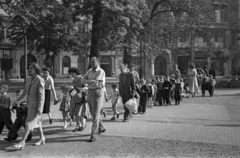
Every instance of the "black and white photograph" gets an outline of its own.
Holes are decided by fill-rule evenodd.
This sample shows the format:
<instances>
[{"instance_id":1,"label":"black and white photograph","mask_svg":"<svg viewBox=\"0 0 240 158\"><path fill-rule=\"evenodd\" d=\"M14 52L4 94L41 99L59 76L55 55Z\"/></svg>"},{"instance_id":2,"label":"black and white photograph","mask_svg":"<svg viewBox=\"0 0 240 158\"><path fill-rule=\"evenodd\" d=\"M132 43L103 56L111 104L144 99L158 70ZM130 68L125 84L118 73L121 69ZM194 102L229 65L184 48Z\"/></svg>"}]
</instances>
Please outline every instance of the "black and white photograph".
<instances>
[{"instance_id":1,"label":"black and white photograph","mask_svg":"<svg viewBox=\"0 0 240 158\"><path fill-rule=\"evenodd\" d=\"M231 158L240 158L240 0L0 0L0 158Z\"/></svg>"}]
</instances>

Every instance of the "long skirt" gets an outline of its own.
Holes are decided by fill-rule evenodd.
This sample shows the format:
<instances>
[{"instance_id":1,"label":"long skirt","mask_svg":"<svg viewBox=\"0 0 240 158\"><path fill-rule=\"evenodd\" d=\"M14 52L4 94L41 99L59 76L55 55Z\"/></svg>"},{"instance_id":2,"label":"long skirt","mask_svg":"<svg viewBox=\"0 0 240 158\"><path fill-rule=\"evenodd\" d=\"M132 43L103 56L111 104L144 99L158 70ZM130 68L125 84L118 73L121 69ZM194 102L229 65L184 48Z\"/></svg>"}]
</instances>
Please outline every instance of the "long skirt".
<instances>
[{"instance_id":1,"label":"long skirt","mask_svg":"<svg viewBox=\"0 0 240 158\"><path fill-rule=\"evenodd\" d=\"M189 91L192 93L198 92L198 82L196 77L192 77L194 78L190 78L188 83L189 85Z\"/></svg>"},{"instance_id":2,"label":"long skirt","mask_svg":"<svg viewBox=\"0 0 240 158\"><path fill-rule=\"evenodd\" d=\"M43 113L47 114L45 113L50 113L50 105L51 95L51 91L49 90L45 90L45 98L43 112Z\"/></svg>"}]
</instances>

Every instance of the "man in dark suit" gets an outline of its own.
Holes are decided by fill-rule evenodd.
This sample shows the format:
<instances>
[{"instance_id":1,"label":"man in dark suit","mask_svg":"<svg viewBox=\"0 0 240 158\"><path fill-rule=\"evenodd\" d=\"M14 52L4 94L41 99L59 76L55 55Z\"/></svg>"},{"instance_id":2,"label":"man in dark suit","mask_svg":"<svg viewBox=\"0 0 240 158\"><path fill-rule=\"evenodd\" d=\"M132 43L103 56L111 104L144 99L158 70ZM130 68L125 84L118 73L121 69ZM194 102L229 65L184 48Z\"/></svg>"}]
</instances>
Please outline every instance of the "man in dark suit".
<instances>
[{"instance_id":1,"label":"man in dark suit","mask_svg":"<svg viewBox=\"0 0 240 158\"><path fill-rule=\"evenodd\" d=\"M134 75L130 72L128 72L126 66L123 64L121 64L119 68L120 68L121 74L119 76L119 88L120 96L122 97L122 101L124 105L124 109L125 109L123 122L128 122L130 118L129 115L130 114L129 110L125 107L125 103L130 99L132 98L135 90L135 86Z\"/></svg>"}]
</instances>

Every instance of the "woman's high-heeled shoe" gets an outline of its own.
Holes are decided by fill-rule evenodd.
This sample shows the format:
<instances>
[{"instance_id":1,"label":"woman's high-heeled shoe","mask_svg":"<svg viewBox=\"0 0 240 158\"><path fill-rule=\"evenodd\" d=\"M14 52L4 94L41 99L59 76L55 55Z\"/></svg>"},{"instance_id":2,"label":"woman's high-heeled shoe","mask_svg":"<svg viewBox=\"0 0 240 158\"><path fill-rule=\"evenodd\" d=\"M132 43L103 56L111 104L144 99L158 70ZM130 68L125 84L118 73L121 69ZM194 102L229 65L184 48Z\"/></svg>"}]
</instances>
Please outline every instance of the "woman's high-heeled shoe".
<instances>
[{"instance_id":1,"label":"woman's high-heeled shoe","mask_svg":"<svg viewBox=\"0 0 240 158\"><path fill-rule=\"evenodd\" d=\"M12 147L15 149L18 150L23 150L25 146L25 143L21 142L20 142Z\"/></svg>"},{"instance_id":2,"label":"woman's high-heeled shoe","mask_svg":"<svg viewBox=\"0 0 240 158\"><path fill-rule=\"evenodd\" d=\"M42 138L41 140L35 143L35 147L36 146L44 145L46 143L46 139L43 140Z\"/></svg>"}]
</instances>

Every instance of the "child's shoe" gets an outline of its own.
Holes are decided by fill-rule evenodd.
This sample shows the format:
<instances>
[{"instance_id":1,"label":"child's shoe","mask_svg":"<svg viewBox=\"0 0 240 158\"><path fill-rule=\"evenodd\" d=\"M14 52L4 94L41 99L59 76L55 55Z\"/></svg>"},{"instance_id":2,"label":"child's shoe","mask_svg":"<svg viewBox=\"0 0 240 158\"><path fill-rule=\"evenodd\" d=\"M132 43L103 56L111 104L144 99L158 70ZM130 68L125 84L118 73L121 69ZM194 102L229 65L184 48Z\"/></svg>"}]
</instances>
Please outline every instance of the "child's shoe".
<instances>
[{"instance_id":1,"label":"child's shoe","mask_svg":"<svg viewBox=\"0 0 240 158\"><path fill-rule=\"evenodd\" d=\"M106 112L104 110L103 113L104 117L106 117Z\"/></svg>"},{"instance_id":2,"label":"child's shoe","mask_svg":"<svg viewBox=\"0 0 240 158\"><path fill-rule=\"evenodd\" d=\"M117 119L114 117L111 118L112 121Z\"/></svg>"}]
</instances>

